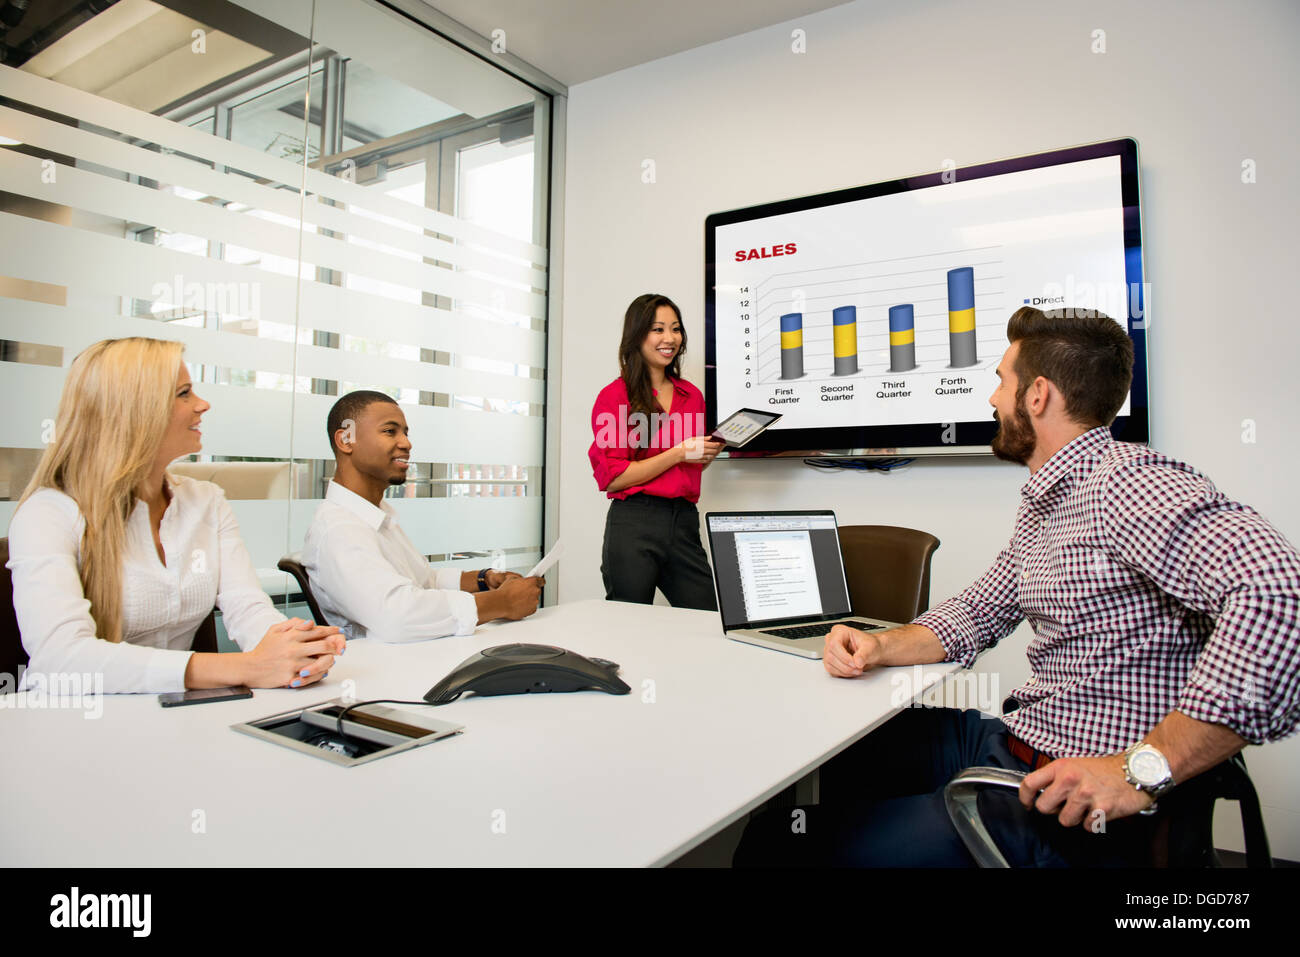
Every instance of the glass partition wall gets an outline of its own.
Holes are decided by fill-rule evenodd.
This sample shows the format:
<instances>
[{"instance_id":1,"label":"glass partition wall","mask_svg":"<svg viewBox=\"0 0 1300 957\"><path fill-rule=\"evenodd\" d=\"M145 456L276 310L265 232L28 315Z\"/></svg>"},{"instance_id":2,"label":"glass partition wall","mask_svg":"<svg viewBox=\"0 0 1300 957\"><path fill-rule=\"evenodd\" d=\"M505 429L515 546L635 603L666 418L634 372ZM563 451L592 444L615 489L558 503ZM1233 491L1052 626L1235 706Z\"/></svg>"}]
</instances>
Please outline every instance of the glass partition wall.
<instances>
[{"instance_id":1,"label":"glass partition wall","mask_svg":"<svg viewBox=\"0 0 1300 957\"><path fill-rule=\"evenodd\" d=\"M98 13L23 24L8 33L0 80L0 338L0 529L5 528L51 432L65 371L79 351L98 339L137 335L180 340L198 392L214 406L204 417L204 452L176 467L224 486L267 592L293 603L297 588L274 567L281 556L297 551L334 468L325 422L335 398L357 388L382 390L400 402L411 428L412 464L407 484L390 490L404 530L433 562L474 569L488 564L523 571L539 558L542 546L550 97L397 13L366 0L119 0Z\"/></svg>"}]
</instances>

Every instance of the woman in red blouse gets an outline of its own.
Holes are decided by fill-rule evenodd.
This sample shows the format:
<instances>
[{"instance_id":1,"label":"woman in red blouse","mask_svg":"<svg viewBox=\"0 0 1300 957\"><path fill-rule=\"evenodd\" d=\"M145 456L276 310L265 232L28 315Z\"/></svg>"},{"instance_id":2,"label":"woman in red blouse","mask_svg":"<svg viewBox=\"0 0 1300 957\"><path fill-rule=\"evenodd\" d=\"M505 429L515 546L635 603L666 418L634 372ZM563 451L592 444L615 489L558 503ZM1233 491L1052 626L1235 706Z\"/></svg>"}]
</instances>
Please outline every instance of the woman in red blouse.
<instances>
[{"instance_id":1,"label":"woman in red blouse","mask_svg":"<svg viewBox=\"0 0 1300 957\"><path fill-rule=\"evenodd\" d=\"M602 572L607 599L651 604L657 586L673 606L717 610L711 570L701 543L697 508L701 473L725 446L710 439L704 425L705 402L700 391L680 376L680 360L687 347L679 308L666 296L647 294L636 298L626 311L619 353L620 376L599 393L591 413L594 438L589 454L597 484L610 500L602 556Z\"/></svg>"}]
</instances>

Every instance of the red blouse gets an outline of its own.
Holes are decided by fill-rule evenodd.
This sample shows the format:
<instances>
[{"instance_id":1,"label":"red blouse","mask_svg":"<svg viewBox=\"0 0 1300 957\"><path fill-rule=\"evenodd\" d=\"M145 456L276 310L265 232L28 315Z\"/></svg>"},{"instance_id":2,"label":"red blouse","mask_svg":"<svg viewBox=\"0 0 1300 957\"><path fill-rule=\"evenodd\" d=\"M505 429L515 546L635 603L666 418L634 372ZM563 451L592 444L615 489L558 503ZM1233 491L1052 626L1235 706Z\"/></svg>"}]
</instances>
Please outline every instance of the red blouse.
<instances>
[{"instance_id":1,"label":"red blouse","mask_svg":"<svg viewBox=\"0 0 1300 957\"><path fill-rule=\"evenodd\" d=\"M679 444L683 439L706 434L704 396L695 386L683 379L670 380L675 390L672 406L668 412L659 411L648 417L643 414L629 415L629 402L625 384L620 376L604 388L597 397L592 410L592 425L594 440L589 450L589 457L598 486L603 491L635 460L652 457ZM606 495L611 499L624 499L639 492L667 498L684 498L694 504L699 500L702 465L684 461L669 468L643 485L634 485Z\"/></svg>"}]
</instances>

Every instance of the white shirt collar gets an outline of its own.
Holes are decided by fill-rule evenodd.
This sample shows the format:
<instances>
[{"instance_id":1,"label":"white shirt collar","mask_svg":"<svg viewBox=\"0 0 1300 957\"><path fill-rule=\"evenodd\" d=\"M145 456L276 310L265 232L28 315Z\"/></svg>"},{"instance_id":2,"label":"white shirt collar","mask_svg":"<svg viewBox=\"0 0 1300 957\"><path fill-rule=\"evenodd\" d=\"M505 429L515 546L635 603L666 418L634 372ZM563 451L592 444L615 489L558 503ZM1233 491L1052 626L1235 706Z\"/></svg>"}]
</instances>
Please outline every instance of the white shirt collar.
<instances>
[{"instance_id":1,"label":"white shirt collar","mask_svg":"<svg viewBox=\"0 0 1300 957\"><path fill-rule=\"evenodd\" d=\"M326 501L336 504L358 517L374 530L380 529L388 518L395 514L391 506L382 501L378 508L356 493L335 481L331 480L327 488Z\"/></svg>"}]
</instances>

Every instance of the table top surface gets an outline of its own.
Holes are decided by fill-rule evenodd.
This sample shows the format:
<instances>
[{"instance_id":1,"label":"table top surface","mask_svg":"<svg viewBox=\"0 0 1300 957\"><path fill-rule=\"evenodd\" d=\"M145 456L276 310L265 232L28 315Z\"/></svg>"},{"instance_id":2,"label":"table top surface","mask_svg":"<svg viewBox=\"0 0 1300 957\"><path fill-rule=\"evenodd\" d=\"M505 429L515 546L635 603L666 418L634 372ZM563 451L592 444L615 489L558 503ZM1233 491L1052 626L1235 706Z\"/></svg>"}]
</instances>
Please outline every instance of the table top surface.
<instances>
[{"instance_id":1,"label":"table top surface","mask_svg":"<svg viewBox=\"0 0 1300 957\"><path fill-rule=\"evenodd\" d=\"M0 765L5 768L0 819L0 863L10 865L101 866L654 866L673 861L880 724L921 692L914 669L887 669L850 680L831 678L820 662L725 639L715 613L594 600L548 607L525 621L482 626L471 636L398 645L354 640L324 683L301 690L258 690L252 699L163 710L152 695L105 695L94 709L23 707L28 695L0 695ZM549 644L619 662L632 694L615 696L599 692L462 698L427 713L466 726L463 734L347 769L231 730L231 725L341 696L418 700L451 669L480 649L513 641ZM925 681L946 676L956 665L925 665Z\"/></svg>"}]
</instances>

